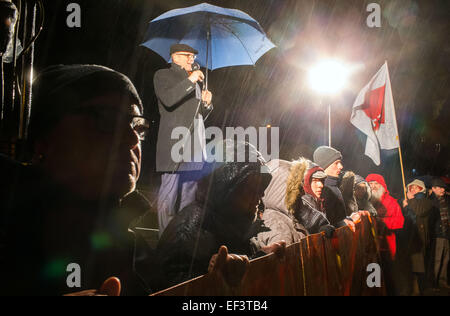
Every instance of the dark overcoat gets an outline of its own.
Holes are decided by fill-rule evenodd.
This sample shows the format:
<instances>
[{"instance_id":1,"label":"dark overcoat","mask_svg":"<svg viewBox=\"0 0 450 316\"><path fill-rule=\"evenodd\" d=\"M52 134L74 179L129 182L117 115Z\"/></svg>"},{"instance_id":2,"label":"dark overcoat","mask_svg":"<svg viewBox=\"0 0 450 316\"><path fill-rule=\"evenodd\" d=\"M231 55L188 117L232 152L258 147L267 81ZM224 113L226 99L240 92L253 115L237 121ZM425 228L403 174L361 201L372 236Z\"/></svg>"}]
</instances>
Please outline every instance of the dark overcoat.
<instances>
[{"instance_id":1,"label":"dark overcoat","mask_svg":"<svg viewBox=\"0 0 450 316\"><path fill-rule=\"evenodd\" d=\"M176 64L172 64L170 68L158 70L154 76L154 88L158 101L158 105L160 116L160 122L157 142L156 165L156 171L161 172L186 171L200 170L203 164L193 162L179 164L172 159L171 152L174 145L178 143L180 139L172 139L172 132L175 128L184 127L190 130L191 135L193 133L194 121L197 115L197 110L205 118L211 110L212 106L207 108L199 103L201 94L199 84L191 82L188 78L188 72Z\"/></svg>"}]
</instances>

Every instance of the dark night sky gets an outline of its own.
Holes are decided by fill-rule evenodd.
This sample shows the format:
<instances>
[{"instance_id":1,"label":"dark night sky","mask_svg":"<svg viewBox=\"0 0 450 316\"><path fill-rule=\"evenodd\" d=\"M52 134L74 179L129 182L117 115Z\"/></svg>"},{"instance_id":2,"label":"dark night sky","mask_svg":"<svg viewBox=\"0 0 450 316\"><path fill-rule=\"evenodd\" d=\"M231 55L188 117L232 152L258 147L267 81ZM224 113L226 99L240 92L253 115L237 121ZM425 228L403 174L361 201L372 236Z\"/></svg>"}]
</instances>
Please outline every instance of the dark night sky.
<instances>
[{"instance_id":1,"label":"dark night sky","mask_svg":"<svg viewBox=\"0 0 450 316\"><path fill-rule=\"evenodd\" d=\"M366 5L373 1L339 0L333 1L271 0L221 0L208 3L242 10L257 20L277 47L262 57L254 67L235 67L216 70L210 74L210 90L214 93L215 111L206 125L223 126L264 126L269 123L280 128L280 158L291 160L301 155L310 157L317 146L326 144L326 107L320 107L320 98L311 92L305 80L306 69L323 55L335 56L352 63L364 63L364 69L352 76L348 88L332 101L333 113L333 146L343 151L345 167L364 176L371 172L378 172L386 176L394 192L401 192L399 161L396 151L383 153L382 166L376 167L364 153L365 137L359 134L349 122L352 106L357 94L387 59L389 65L405 167L407 177L414 168L421 174L443 175L450 172L448 143L450 50L448 37L450 33L449 0L424 1L404 0L376 1L382 6L382 28L369 28L366 24ZM148 49L140 47L148 21L169 10L197 4L203 1L157 0L45 0L46 18L43 32L36 45L35 68L37 72L47 66L60 63L93 63L105 65L125 73L133 80L145 103L146 113L154 122L151 139L144 145L144 166L143 185L158 184L153 172L153 158L157 132L158 116L152 78L155 71L166 66L163 59ZM66 6L72 2L80 4L82 12L82 24L80 29L69 29L66 24Z\"/></svg>"}]
</instances>

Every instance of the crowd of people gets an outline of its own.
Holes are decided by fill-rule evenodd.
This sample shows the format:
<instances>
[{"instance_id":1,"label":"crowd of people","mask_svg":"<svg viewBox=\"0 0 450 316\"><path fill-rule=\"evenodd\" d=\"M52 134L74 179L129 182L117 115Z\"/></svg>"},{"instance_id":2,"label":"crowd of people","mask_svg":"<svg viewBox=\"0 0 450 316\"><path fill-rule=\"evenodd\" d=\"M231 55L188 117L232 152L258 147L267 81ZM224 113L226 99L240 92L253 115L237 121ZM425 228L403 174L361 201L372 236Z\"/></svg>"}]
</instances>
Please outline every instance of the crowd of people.
<instances>
[{"instance_id":1,"label":"crowd of people","mask_svg":"<svg viewBox=\"0 0 450 316\"><path fill-rule=\"evenodd\" d=\"M225 154L223 161L203 161L200 165L174 164L170 161L170 143L162 143L169 132L160 132L158 139L157 165L162 167L162 183L157 203L159 219L159 239L156 247L151 247L138 227L142 227L144 216L151 211L151 202L136 189L141 173L142 143L149 128L140 97L130 80L124 75L106 67L91 65L61 65L48 68L35 79L29 138L29 149L33 157L31 164L22 164L0 155L0 254L1 294L38 295L54 294L91 295L121 294L126 295L145 295L161 290L206 273L220 273L230 285L238 284L251 259L271 253L283 256L284 248L310 234L322 233L330 239L337 228L346 227L353 231L361 216L371 216L376 219L383 268L388 294L397 295L424 294L427 288L448 287L449 245L449 198L446 184L438 176L428 186L418 178L407 185L407 200L398 200L391 196L383 176L372 173L365 178L350 171L343 172L343 157L339 150L326 146L317 147L311 159L301 157L294 161L278 159L267 162L251 143L228 140L218 141L214 148ZM155 89L162 118L174 126L180 125L190 128L192 118L202 118L212 107L212 93L206 90L201 91L198 84L203 78L201 71L192 69L195 50L185 45L178 45L171 48L173 59L172 69L155 74ZM81 270L81 288L69 288L67 266L75 262ZM232 155L243 151L257 159L237 163Z\"/></svg>"}]
</instances>

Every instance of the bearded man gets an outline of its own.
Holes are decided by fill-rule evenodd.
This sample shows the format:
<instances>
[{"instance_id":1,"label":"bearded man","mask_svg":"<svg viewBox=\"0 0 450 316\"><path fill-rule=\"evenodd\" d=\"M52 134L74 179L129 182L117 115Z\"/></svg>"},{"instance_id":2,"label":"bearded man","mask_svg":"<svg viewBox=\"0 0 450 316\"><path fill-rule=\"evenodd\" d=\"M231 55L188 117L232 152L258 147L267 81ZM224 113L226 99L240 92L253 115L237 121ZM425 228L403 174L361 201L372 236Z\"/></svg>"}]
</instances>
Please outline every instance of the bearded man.
<instances>
[{"instance_id":1,"label":"bearded man","mask_svg":"<svg viewBox=\"0 0 450 316\"><path fill-rule=\"evenodd\" d=\"M366 179L370 186L372 193L371 202L377 212L377 226L382 268L385 281L387 294L391 296L399 295L403 289L402 280L403 278L401 265L398 258L396 257L397 247L396 233L401 232L404 226L404 218L399 204L390 194L384 179L380 174L369 174Z\"/></svg>"},{"instance_id":2,"label":"bearded man","mask_svg":"<svg viewBox=\"0 0 450 316\"><path fill-rule=\"evenodd\" d=\"M371 201L377 212L379 218L384 225L383 236L387 244L379 246L381 247L380 251L389 251L392 259L395 259L396 249L396 237L393 231L402 229L404 224L404 218L400 207L395 198L391 197L383 176L376 174L369 174L366 179L370 186L372 191L372 196Z\"/></svg>"}]
</instances>

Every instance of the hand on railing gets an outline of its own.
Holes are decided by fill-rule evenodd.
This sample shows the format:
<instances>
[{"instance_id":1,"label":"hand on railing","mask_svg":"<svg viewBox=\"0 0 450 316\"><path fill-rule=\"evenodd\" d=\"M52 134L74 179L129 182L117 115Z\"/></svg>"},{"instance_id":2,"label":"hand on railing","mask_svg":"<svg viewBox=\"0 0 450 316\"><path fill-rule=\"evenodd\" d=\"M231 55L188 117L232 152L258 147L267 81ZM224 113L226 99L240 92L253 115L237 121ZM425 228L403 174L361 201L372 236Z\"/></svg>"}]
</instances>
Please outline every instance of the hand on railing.
<instances>
[{"instance_id":1,"label":"hand on railing","mask_svg":"<svg viewBox=\"0 0 450 316\"><path fill-rule=\"evenodd\" d=\"M357 211L359 212L355 212L350 215L351 219L352 219L354 224L361 222L361 217L364 216L370 216L370 213L367 211Z\"/></svg>"},{"instance_id":2,"label":"hand on railing","mask_svg":"<svg viewBox=\"0 0 450 316\"><path fill-rule=\"evenodd\" d=\"M349 229L354 233L356 232L356 226L355 224L352 220L346 219L344 221Z\"/></svg>"},{"instance_id":3,"label":"hand on railing","mask_svg":"<svg viewBox=\"0 0 450 316\"><path fill-rule=\"evenodd\" d=\"M329 239L333 237L334 233L336 228L332 225L324 225L319 228L319 232L324 232L325 236L325 237Z\"/></svg>"},{"instance_id":4,"label":"hand on railing","mask_svg":"<svg viewBox=\"0 0 450 316\"><path fill-rule=\"evenodd\" d=\"M282 259L285 257L286 251L286 242L283 240L281 240L281 241L273 243L267 246L263 247L262 246L262 251L266 253L267 254L274 253L275 255L278 259Z\"/></svg>"}]
</instances>

